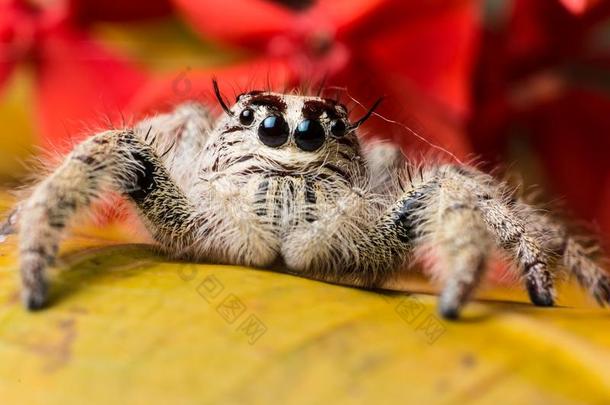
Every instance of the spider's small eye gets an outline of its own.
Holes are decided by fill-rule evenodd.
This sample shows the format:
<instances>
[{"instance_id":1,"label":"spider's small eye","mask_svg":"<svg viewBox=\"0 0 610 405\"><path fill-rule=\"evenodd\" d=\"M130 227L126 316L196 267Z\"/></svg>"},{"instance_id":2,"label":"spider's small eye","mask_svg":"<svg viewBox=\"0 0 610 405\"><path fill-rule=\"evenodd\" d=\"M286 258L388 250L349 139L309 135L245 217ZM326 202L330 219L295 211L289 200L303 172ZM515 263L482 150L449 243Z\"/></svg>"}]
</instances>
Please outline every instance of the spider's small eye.
<instances>
[{"instance_id":1,"label":"spider's small eye","mask_svg":"<svg viewBox=\"0 0 610 405\"><path fill-rule=\"evenodd\" d=\"M331 122L330 128L331 134L335 137L341 137L345 136L347 128L345 122L342 120L338 119Z\"/></svg>"},{"instance_id":2,"label":"spider's small eye","mask_svg":"<svg viewBox=\"0 0 610 405\"><path fill-rule=\"evenodd\" d=\"M261 123L258 130L259 138L263 144L272 147L278 147L284 144L288 140L289 134L289 127L283 116L271 115L265 118Z\"/></svg>"},{"instance_id":3,"label":"spider's small eye","mask_svg":"<svg viewBox=\"0 0 610 405\"><path fill-rule=\"evenodd\" d=\"M310 152L317 150L324 144L325 138L325 131L321 124L315 120L305 120L298 123L294 136L295 142L299 149Z\"/></svg>"},{"instance_id":4,"label":"spider's small eye","mask_svg":"<svg viewBox=\"0 0 610 405\"><path fill-rule=\"evenodd\" d=\"M239 117L239 120L242 125L249 125L253 122L254 118L254 112L251 108L247 108L243 110L242 110Z\"/></svg>"}]
</instances>

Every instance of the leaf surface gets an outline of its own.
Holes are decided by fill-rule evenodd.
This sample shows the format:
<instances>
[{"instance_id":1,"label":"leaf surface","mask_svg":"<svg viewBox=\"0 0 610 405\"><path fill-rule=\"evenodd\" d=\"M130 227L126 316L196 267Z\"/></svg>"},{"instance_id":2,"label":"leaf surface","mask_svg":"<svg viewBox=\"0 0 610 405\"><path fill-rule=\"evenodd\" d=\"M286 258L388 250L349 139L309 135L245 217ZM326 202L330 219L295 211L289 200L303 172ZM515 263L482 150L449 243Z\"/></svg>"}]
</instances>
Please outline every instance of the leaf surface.
<instances>
[{"instance_id":1,"label":"leaf surface","mask_svg":"<svg viewBox=\"0 0 610 405\"><path fill-rule=\"evenodd\" d=\"M572 285L563 285L561 295L573 305L541 310L526 303L520 289L493 288L468 307L461 322L447 322L436 318L434 290L423 281L411 277L400 287L421 293L373 292L322 283L278 273L233 266L169 262L144 244L127 244L116 237L117 230L106 229L95 234L79 230L65 242L58 267L52 270L52 307L38 313L26 313L19 302L15 237L0 244L0 397L3 403L53 404L90 403L109 403L121 397L122 403L351 403L410 402L414 403L503 402L602 403L610 397L610 336L607 332L610 313L590 306ZM0 197L0 211L10 205L5 197Z\"/></svg>"}]
</instances>

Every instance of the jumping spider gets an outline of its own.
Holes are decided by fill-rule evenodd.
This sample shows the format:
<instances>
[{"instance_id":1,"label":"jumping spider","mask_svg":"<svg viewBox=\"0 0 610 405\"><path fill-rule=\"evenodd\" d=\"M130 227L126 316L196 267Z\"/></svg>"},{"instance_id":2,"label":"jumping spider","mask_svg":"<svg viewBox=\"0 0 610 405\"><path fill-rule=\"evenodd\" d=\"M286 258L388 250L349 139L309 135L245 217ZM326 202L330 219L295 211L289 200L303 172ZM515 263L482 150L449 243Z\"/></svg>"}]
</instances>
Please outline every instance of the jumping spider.
<instances>
[{"instance_id":1,"label":"jumping spider","mask_svg":"<svg viewBox=\"0 0 610 405\"><path fill-rule=\"evenodd\" d=\"M486 260L495 244L504 250L516 263L534 305L549 306L554 304L553 265L557 259L602 305L610 302L610 279L562 226L512 194L506 185L473 168L455 164L415 166L404 160L400 151L386 144L360 145L366 142L358 137L358 127L370 116L377 104L362 118L352 123L343 104L325 98L254 91L239 96L232 107L227 107L214 81L215 92L225 114L215 121L202 104L183 104L170 114L153 116L128 129L103 131L80 143L51 175L39 183L7 222L20 232L20 264L24 305L31 310L42 308L47 298L46 268L54 262L62 233L73 216L109 190L115 190L131 201L160 248L170 256L190 260L267 267L280 261L289 273L329 282L369 288L379 287L396 276L417 250L425 247L436 255L436 273L443 286L439 301L439 311L445 318L457 318L486 271Z\"/></svg>"}]
</instances>

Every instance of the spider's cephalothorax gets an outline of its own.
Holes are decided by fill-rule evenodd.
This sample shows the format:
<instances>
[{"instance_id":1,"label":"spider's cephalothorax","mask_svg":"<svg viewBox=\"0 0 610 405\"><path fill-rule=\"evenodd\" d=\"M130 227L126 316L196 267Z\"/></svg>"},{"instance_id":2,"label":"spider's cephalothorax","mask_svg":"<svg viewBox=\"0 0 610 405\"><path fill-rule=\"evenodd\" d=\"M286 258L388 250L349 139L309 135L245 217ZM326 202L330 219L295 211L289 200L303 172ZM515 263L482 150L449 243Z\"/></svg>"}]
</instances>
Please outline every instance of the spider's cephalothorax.
<instances>
[{"instance_id":1,"label":"spider's cephalothorax","mask_svg":"<svg viewBox=\"0 0 610 405\"><path fill-rule=\"evenodd\" d=\"M356 130L375 108L358 120L351 120L345 107L335 101L322 98L255 91L241 95L230 109L218 94L225 115L215 121L201 104L184 104L170 114L154 116L131 128L98 133L77 146L54 172L36 186L30 196L20 204L3 229L19 229L24 304L31 309L41 308L47 299L45 271L56 257L60 238L70 219L111 188L132 202L158 245L171 256L194 260L268 267L279 262L289 272L325 281L371 288L382 286L398 274L415 251L432 251L436 259L435 272L443 286L439 306L442 316L456 318L484 274L490 249L495 244L513 256L533 303L549 307L554 301L552 265L561 264L601 303L610 302L610 278L585 254L585 250L558 224L511 194L505 185L472 168L460 165L424 165L417 168L405 161L397 149L387 144L363 144Z\"/></svg>"}]
</instances>

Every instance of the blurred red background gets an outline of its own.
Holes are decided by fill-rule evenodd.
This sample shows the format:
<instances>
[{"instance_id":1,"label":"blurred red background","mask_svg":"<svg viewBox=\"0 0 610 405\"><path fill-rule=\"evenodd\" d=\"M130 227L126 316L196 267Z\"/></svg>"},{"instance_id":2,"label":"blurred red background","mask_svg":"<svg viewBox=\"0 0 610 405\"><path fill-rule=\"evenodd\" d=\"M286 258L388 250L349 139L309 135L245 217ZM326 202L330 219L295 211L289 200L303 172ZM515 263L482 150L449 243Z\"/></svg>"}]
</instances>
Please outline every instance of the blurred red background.
<instances>
[{"instance_id":1,"label":"blurred red background","mask_svg":"<svg viewBox=\"0 0 610 405\"><path fill-rule=\"evenodd\" d=\"M0 134L0 175L17 178L24 173L14 162L32 153L31 143L62 151L95 128L124 123L151 111L165 110L181 100L195 98L215 104L211 96L210 79L215 75L227 96L252 88L314 87L325 77L329 97L338 92L345 101L355 100L366 105L381 95L387 98L378 113L405 126L374 118L367 123L366 134L399 142L406 154L417 156L430 149L444 148L464 160L476 157L489 168L511 166L524 175L525 184L539 184L549 197L562 202L572 214L592 223L608 240L610 233L610 119L610 1L599 0L236 0L230 1L144 0L123 1L65 0L0 0L0 119L5 130ZM353 101L349 104L358 112L361 107Z\"/></svg>"}]
</instances>

